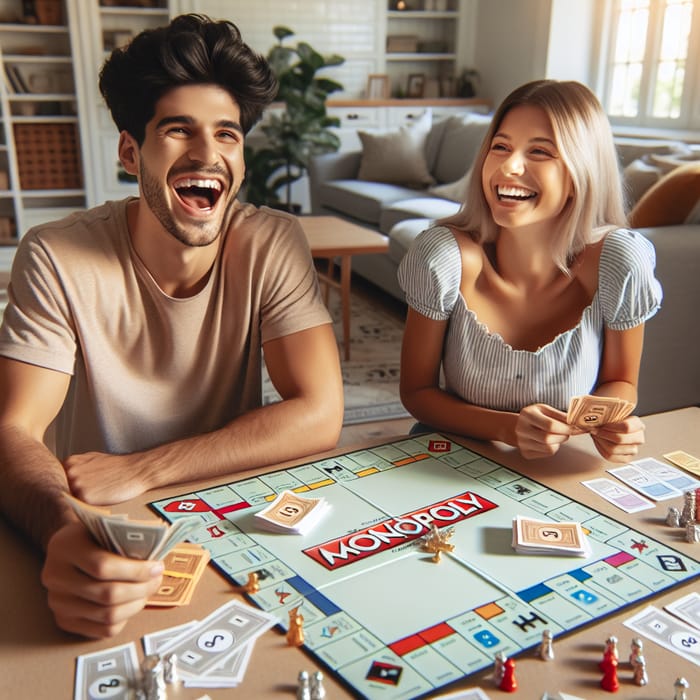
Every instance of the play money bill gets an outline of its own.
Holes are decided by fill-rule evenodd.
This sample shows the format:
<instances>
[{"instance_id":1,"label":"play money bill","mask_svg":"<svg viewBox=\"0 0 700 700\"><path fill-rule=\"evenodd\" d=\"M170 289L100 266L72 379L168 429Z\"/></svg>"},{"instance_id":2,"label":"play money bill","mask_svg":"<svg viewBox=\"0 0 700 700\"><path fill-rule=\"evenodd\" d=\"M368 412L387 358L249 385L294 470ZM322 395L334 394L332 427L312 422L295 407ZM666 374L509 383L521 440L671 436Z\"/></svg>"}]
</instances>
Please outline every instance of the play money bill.
<instances>
[{"instance_id":1,"label":"play money bill","mask_svg":"<svg viewBox=\"0 0 700 700\"><path fill-rule=\"evenodd\" d=\"M276 617L235 600L233 600L219 608L202 620L189 631L160 650L162 654L176 653L179 669L183 675L202 676L223 663L241 648L248 641L254 639L279 622Z\"/></svg>"},{"instance_id":2,"label":"play money bill","mask_svg":"<svg viewBox=\"0 0 700 700\"><path fill-rule=\"evenodd\" d=\"M700 633L700 593L693 592L685 596L664 606L666 610L678 618L692 626Z\"/></svg>"},{"instance_id":3,"label":"play money bill","mask_svg":"<svg viewBox=\"0 0 700 700\"><path fill-rule=\"evenodd\" d=\"M649 606L639 613L623 623L627 627L667 649L681 656L696 665L700 667L700 632L660 609L653 606Z\"/></svg>"},{"instance_id":4,"label":"play money bill","mask_svg":"<svg viewBox=\"0 0 700 700\"><path fill-rule=\"evenodd\" d=\"M99 700L103 699L118 700L131 700L137 682L140 676L140 671L135 643L131 642L126 644L89 654L79 656L77 660L74 700Z\"/></svg>"}]
</instances>

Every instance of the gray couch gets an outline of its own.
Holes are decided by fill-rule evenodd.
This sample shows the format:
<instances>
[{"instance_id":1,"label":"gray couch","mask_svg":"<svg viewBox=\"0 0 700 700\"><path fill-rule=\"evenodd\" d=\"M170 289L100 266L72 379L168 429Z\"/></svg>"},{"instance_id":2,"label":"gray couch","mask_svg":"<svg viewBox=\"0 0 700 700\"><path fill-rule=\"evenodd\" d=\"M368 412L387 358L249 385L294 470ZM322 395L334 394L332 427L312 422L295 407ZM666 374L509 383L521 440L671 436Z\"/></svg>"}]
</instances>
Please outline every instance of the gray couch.
<instances>
[{"instance_id":1,"label":"gray couch","mask_svg":"<svg viewBox=\"0 0 700 700\"><path fill-rule=\"evenodd\" d=\"M398 264L416 236L436 219L458 211L459 202L444 196L446 189L451 197L455 197L453 184L465 175L487 128L488 120L482 116L469 114L461 118L451 117L433 126L426 140L426 163L436 183L418 190L399 185L357 179L362 154L358 152L328 154L314 159L309 170L310 195L313 214L332 214L380 231L389 237L388 254L353 256L353 271L402 301L403 294L396 280ZM700 276L696 272L700 258L700 223L643 229L641 230L655 244L657 257L657 274L664 288L664 300L661 310L647 325L640 379L638 412L643 415L691 405L700 405L700 362L697 349L700 345L700 328L696 304L700 303ZM627 139L618 143L621 161L632 178L642 171L647 187L655 180L642 160L650 150L664 154L675 153L683 144L652 142ZM627 187L637 199L645 189L636 180Z\"/></svg>"}]
</instances>

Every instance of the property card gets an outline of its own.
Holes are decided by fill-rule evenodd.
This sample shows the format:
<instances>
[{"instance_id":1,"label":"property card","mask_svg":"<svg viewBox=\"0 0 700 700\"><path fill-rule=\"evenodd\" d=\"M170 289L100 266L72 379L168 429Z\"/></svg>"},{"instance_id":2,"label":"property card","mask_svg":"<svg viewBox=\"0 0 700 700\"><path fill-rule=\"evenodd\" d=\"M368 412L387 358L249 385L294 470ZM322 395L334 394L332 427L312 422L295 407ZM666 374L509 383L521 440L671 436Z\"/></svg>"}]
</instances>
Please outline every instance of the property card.
<instances>
[{"instance_id":1,"label":"property card","mask_svg":"<svg viewBox=\"0 0 700 700\"><path fill-rule=\"evenodd\" d=\"M641 468L634 463L606 470L611 474L632 488L638 491L643 495L655 501L665 500L682 497L682 492L666 483L657 479L647 471Z\"/></svg>"},{"instance_id":2,"label":"property card","mask_svg":"<svg viewBox=\"0 0 700 700\"><path fill-rule=\"evenodd\" d=\"M680 468L700 476L700 458L692 456L688 453L681 450L677 450L663 455L663 457Z\"/></svg>"},{"instance_id":3,"label":"property card","mask_svg":"<svg viewBox=\"0 0 700 700\"><path fill-rule=\"evenodd\" d=\"M606 478L598 478L591 480L583 481L582 484L612 504L628 513L633 513L656 507L654 503L646 499L631 489L618 483Z\"/></svg>"},{"instance_id":4,"label":"property card","mask_svg":"<svg viewBox=\"0 0 700 700\"><path fill-rule=\"evenodd\" d=\"M692 626L700 631L700 593L696 592L692 592L682 598L665 605L665 609L676 617Z\"/></svg>"},{"instance_id":5,"label":"property card","mask_svg":"<svg viewBox=\"0 0 700 700\"><path fill-rule=\"evenodd\" d=\"M700 636L697 630L662 610L653 606L649 606L639 613L623 623L627 627L686 659L695 665L700 666Z\"/></svg>"},{"instance_id":6,"label":"property card","mask_svg":"<svg viewBox=\"0 0 700 700\"><path fill-rule=\"evenodd\" d=\"M690 476L681 470L664 463L654 458L642 458L631 463L636 465L657 479L681 491L700 487L700 480Z\"/></svg>"},{"instance_id":7,"label":"property card","mask_svg":"<svg viewBox=\"0 0 700 700\"><path fill-rule=\"evenodd\" d=\"M77 660L74 694L74 700L93 700L97 698L109 698L115 700L130 700L132 696L132 689L140 678L140 670L136 648L133 642L92 653L79 656Z\"/></svg>"}]
</instances>

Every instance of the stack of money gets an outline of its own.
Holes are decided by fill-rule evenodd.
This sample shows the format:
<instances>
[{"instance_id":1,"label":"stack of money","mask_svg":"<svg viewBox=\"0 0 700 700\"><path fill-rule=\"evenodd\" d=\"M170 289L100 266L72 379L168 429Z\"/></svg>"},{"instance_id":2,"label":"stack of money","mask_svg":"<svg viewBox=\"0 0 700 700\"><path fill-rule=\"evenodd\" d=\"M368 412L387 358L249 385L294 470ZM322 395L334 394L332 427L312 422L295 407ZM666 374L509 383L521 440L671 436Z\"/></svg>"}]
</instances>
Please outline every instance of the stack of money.
<instances>
[{"instance_id":1,"label":"stack of money","mask_svg":"<svg viewBox=\"0 0 700 700\"><path fill-rule=\"evenodd\" d=\"M570 424L586 430L604 425L608 423L614 423L622 420L630 414L634 408L634 404L621 398L588 395L571 397L566 420Z\"/></svg>"},{"instance_id":2,"label":"stack of money","mask_svg":"<svg viewBox=\"0 0 700 700\"><path fill-rule=\"evenodd\" d=\"M268 506L255 514L255 521L261 528L274 532L293 534L306 534L312 530L323 516L330 508L330 504L323 498L304 498L289 490L285 490L279 494L275 500Z\"/></svg>"},{"instance_id":3,"label":"stack of money","mask_svg":"<svg viewBox=\"0 0 700 700\"><path fill-rule=\"evenodd\" d=\"M82 521L98 544L105 549L127 557L141 560L152 559L163 559L173 547L187 538L202 522L198 516L193 516L179 519L172 524L156 520L133 520L122 514L112 514L109 510L89 505L70 495L65 495L78 518Z\"/></svg>"},{"instance_id":4,"label":"stack of money","mask_svg":"<svg viewBox=\"0 0 700 700\"><path fill-rule=\"evenodd\" d=\"M182 542L169 551L164 559L165 569L160 587L147 601L148 606L183 606L189 604L197 584L203 573L210 558L209 551L200 545Z\"/></svg>"},{"instance_id":5,"label":"stack of money","mask_svg":"<svg viewBox=\"0 0 700 700\"><path fill-rule=\"evenodd\" d=\"M513 521L513 532L512 545L516 552L526 554L537 554L573 556L585 557L591 555L591 547L580 524L576 522L555 522L541 521L518 515Z\"/></svg>"}]
</instances>

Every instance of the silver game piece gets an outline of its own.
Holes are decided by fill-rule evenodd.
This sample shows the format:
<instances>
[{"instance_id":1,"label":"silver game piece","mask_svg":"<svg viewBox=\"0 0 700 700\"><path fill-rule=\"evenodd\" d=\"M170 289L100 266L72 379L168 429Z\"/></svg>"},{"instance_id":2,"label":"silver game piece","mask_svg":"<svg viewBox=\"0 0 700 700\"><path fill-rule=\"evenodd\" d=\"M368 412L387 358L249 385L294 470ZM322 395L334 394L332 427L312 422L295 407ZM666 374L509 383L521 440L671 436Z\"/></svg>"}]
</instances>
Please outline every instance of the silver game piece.
<instances>
[{"instance_id":1,"label":"silver game piece","mask_svg":"<svg viewBox=\"0 0 700 700\"><path fill-rule=\"evenodd\" d=\"M500 652L496 652L494 659L493 681L496 686L499 686L503 677L504 673L504 666L506 658L503 652L498 651Z\"/></svg>"},{"instance_id":2,"label":"silver game piece","mask_svg":"<svg viewBox=\"0 0 700 700\"><path fill-rule=\"evenodd\" d=\"M309 675L307 671L303 670L299 672L298 679L297 700L311 700L311 692Z\"/></svg>"},{"instance_id":3,"label":"silver game piece","mask_svg":"<svg viewBox=\"0 0 700 700\"><path fill-rule=\"evenodd\" d=\"M678 508L674 506L668 508L666 520L666 524L671 527L680 527L680 518L681 514Z\"/></svg>"},{"instance_id":4,"label":"silver game piece","mask_svg":"<svg viewBox=\"0 0 700 700\"><path fill-rule=\"evenodd\" d=\"M311 686L311 700L324 700L326 697L326 693L325 689L323 685L323 673L320 671L316 671L313 675Z\"/></svg>"},{"instance_id":5,"label":"silver game piece","mask_svg":"<svg viewBox=\"0 0 700 700\"><path fill-rule=\"evenodd\" d=\"M685 527L686 529L686 535L685 540L689 543L696 543L700 542L700 526L693 522L688 522Z\"/></svg>"},{"instance_id":6,"label":"silver game piece","mask_svg":"<svg viewBox=\"0 0 700 700\"><path fill-rule=\"evenodd\" d=\"M643 642L641 638L636 637L632 639L631 646L631 651L629 657L629 664L634 665L636 659L642 654L643 648Z\"/></svg>"},{"instance_id":7,"label":"silver game piece","mask_svg":"<svg viewBox=\"0 0 700 700\"><path fill-rule=\"evenodd\" d=\"M684 503L682 512L680 518L680 525L684 527L689 523L695 523L697 515L696 493L694 489L684 492Z\"/></svg>"},{"instance_id":8,"label":"silver game piece","mask_svg":"<svg viewBox=\"0 0 700 700\"><path fill-rule=\"evenodd\" d=\"M553 636L551 630L545 629L542 634L542 641L539 648L539 655L542 660L549 661L554 659L554 655L552 643L553 641Z\"/></svg>"},{"instance_id":9,"label":"silver game piece","mask_svg":"<svg viewBox=\"0 0 700 700\"><path fill-rule=\"evenodd\" d=\"M646 665L644 655L638 654L632 663L633 669L633 682L638 686L644 686L648 684L648 676L646 670Z\"/></svg>"},{"instance_id":10,"label":"silver game piece","mask_svg":"<svg viewBox=\"0 0 700 700\"><path fill-rule=\"evenodd\" d=\"M676 679L674 684L675 692L674 696L674 700L687 700L686 691L689 687L688 681L684 677L680 677Z\"/></svg>"},{"instance_id":11,"label":"silver game piece","mask_svg":"<svg viewBox=\"0 0 700 700\"><path fill-rule=\"evenodd\" d=\"M164 665L164 679L166 684L174 684L178 682L177 663L177 655L174 653L170 653L164 657L163 661Z\"/></svg>"}]
</instances>

